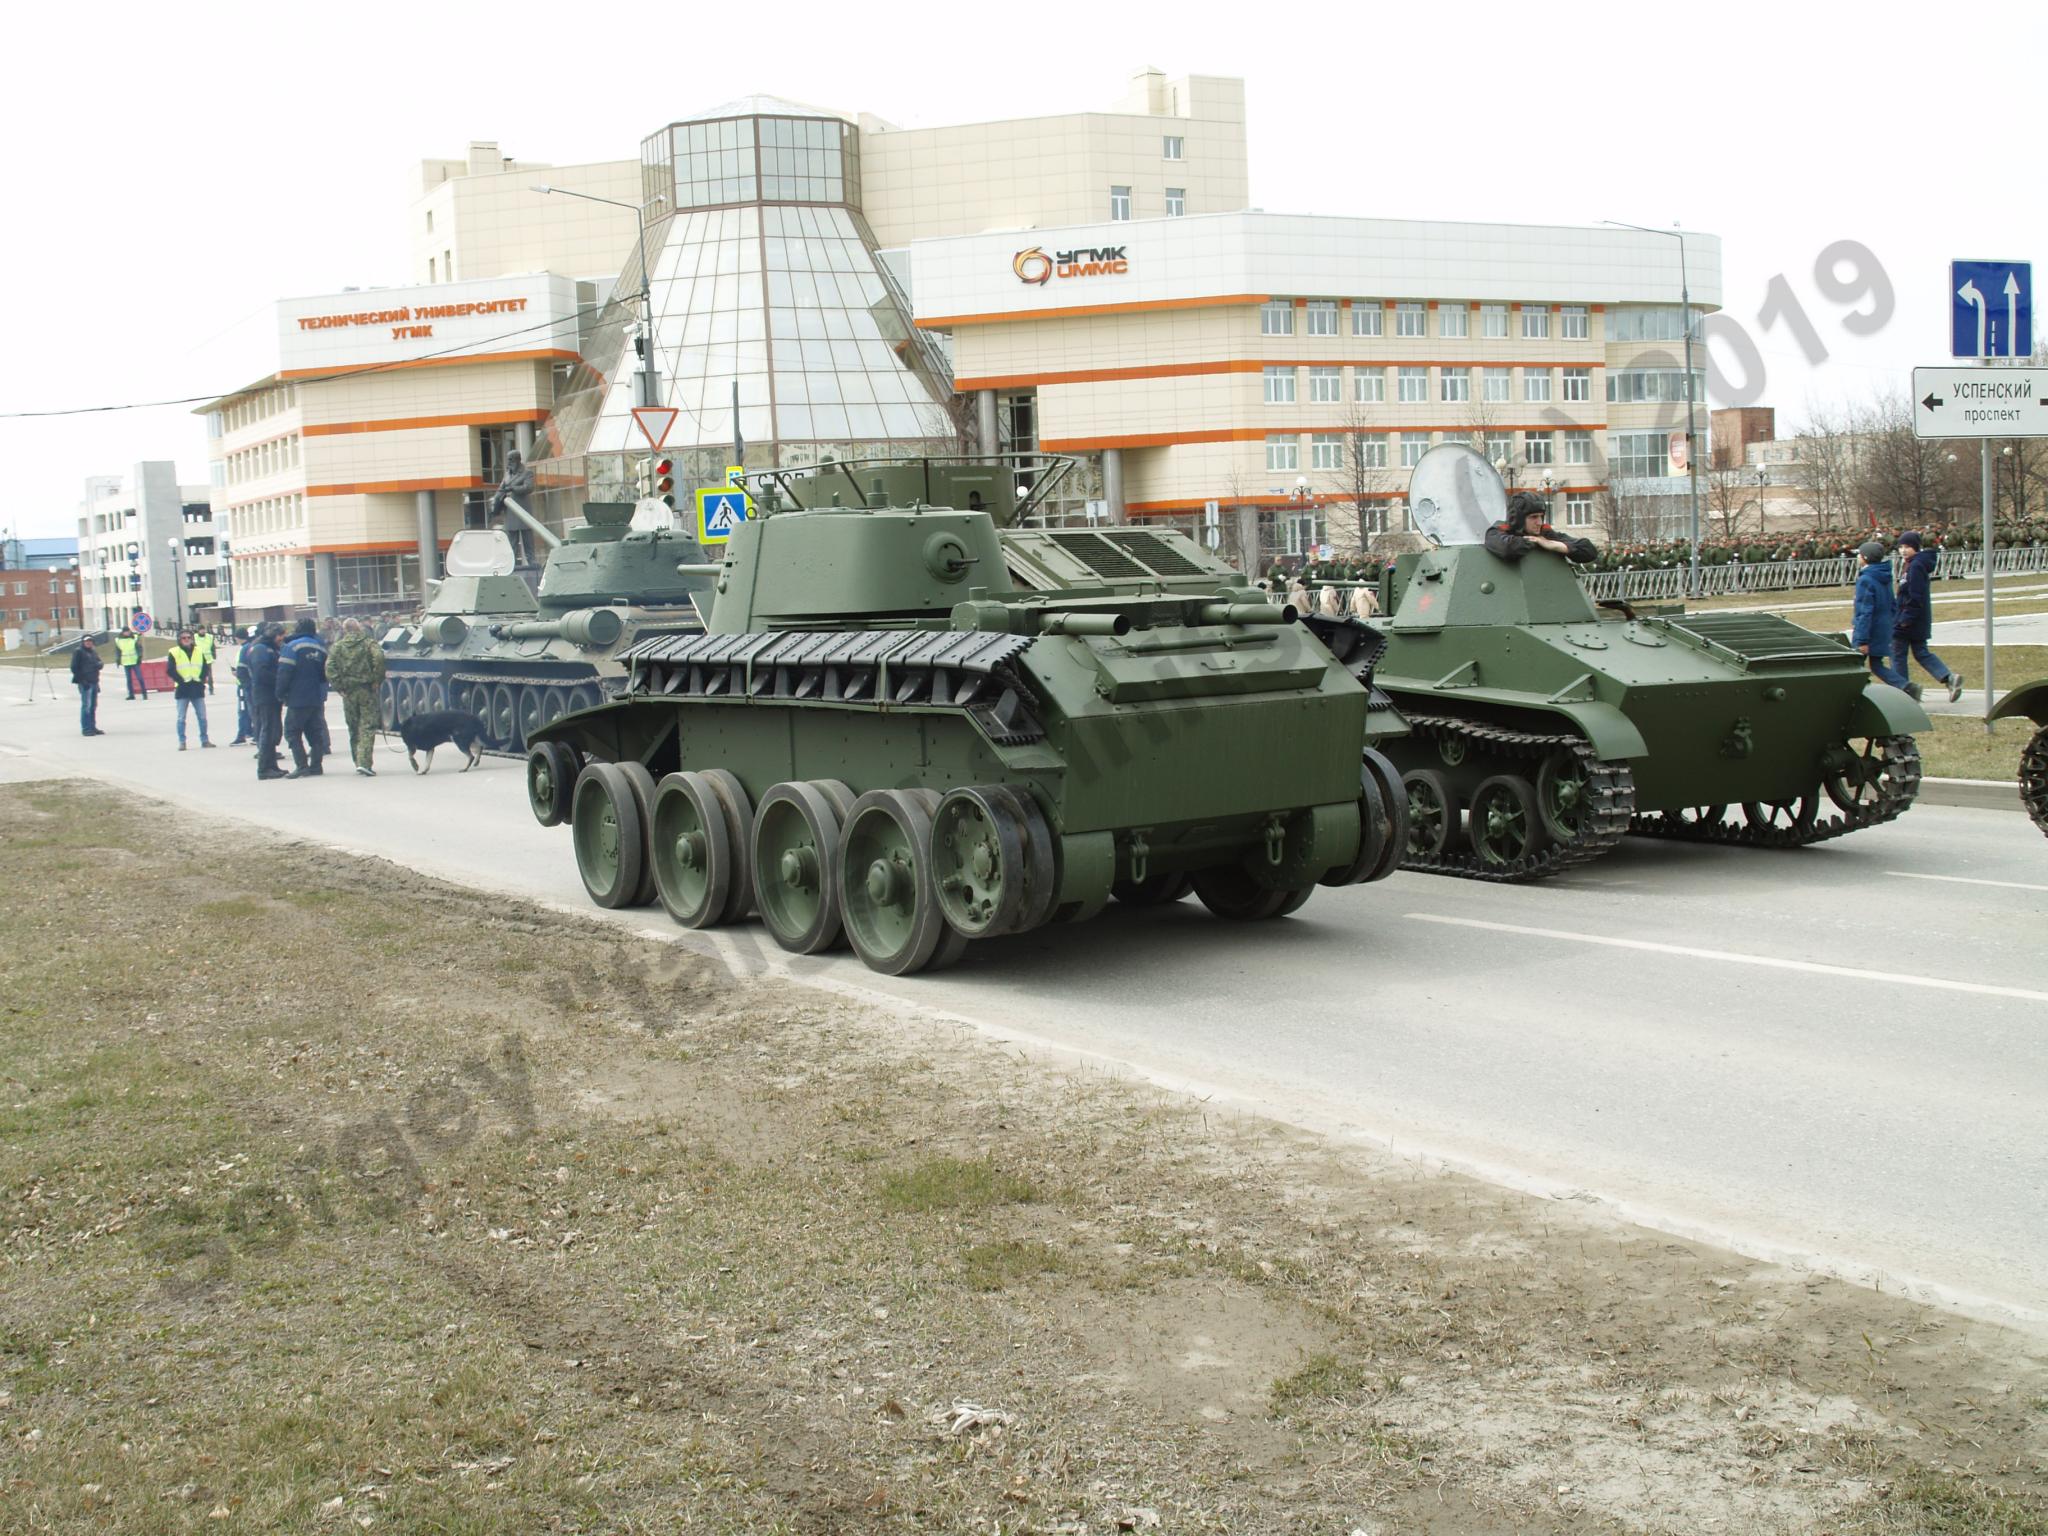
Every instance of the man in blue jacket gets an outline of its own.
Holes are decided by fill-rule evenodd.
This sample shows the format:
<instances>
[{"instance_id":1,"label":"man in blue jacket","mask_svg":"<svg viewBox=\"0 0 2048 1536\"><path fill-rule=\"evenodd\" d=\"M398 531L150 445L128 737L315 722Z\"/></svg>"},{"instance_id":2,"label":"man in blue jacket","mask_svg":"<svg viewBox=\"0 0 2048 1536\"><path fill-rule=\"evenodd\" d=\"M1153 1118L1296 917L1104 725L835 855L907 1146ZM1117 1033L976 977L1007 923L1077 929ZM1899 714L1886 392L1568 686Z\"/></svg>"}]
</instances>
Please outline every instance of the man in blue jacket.
<instances>
[{"instance_id":1,"label":"man in blue jacket","mask_svg":"<svg viewBox=\"0 0 2048 1536\"><path fill-rule=\"evenodd\" d=\"M1862 563L1855 585L1852 642L1867 659L1871 672L1880 680L1918 699L1923 690L1889 664L1897 614L1890 566L1882 540L1871 539L1859 548Z\"/></svg>"},{"instance_id":2,"label":"man in blue jacket","mask_svg":"<svg viewBox=\"0 0 2048 1536\"><path fill-rule=\"evenodd\" d=\"M1902 676L1907 675L1909 652L1932 677L1946 685L1950 702L1959 701L1963 688L1963 677L1948 667L1929 647L1932 620L1930 582L1938 562L1938 550L1924 548L1922 537L1917 531L1902 532L1897 541L1903 566L1900 576L1893 642L1893 668Z\"/></svg>"},{"instance_id":3,"label":"man in blue jacket","mask_svg":"<svg viewBox=\"0 0 2048 1536\"><path fill-rule=\"evenodd\" d=\"M277 626L265 623L258 626L251 640L244 646L241 665L246 668L248 693L257 752L257 776L260 781L287 777L281 768L278 755L282 736L281 706L277 687L279 655Z\"/></svg>"},{"instance_id":4,"label":"man in blue jacket","mask_svg":"<svg viewBox=\"0 0 2048 1536\"><path fill-rule=\"evenodd\" d=\"M327 651L311 618L300 618L293 635L280 649L277 666L277 694L283 706L283 724L296 766L288 777L321 776L322 762L331 747L323 711L329 690L325 673Z\"/></svg>"}]
</instances>

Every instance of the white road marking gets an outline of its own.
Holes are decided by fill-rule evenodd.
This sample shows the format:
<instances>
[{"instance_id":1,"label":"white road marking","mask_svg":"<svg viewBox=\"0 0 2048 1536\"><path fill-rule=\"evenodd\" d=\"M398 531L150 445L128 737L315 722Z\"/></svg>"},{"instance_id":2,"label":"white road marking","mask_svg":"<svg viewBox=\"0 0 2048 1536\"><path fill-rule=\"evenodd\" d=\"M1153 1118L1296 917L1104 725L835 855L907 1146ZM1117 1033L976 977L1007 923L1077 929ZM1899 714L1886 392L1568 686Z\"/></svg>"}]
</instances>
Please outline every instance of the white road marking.
<instances>
[{"instance_id":1,"label":"white road marking","mask_svg":"<svg viewBox=\"0 0 2048 1536\"><path fill-rule=\"evenodd\" d=\"M2048 885L2019 882L1900 871L1884 871L1888 875L1903 878L1908 878L2042 892L2048 892Z\"/></svg>"},{"instance_id":2,"label":"white road marking","mask_svg":"<svg viewBox=\"0 0 2048 1536\"><path fill-rule=\"evenodd\" d=\"M1841 977L1845 979L1919 987L2048 1003L2048 992L1979 983L1671 944L1433 914L1412 912L1404 915L1412 920L1625 949L1684 956L1727 963Z\"/></svg>"}]
</instances>

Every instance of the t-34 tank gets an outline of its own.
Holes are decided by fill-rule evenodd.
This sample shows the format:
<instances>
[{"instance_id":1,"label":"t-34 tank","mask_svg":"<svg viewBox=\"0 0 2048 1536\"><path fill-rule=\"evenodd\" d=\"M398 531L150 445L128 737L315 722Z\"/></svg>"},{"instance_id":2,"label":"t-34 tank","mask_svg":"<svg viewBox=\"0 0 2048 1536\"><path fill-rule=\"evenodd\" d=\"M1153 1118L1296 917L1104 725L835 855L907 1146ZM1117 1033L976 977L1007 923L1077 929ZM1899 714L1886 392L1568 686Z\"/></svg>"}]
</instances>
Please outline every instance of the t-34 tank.
<instances>
[{"instance_id":1,"label":"t-34 tank","mask_svg":"<svg viewBox=\"0 0 2048 1536\"><path fill-rule=\"evenodd\" d=\"M1992 712L1992 718L2027 718L2040 727L2023 747L2019 771L2019 785L2022 802L2035 823L2044 833L2048 833L2048 678L2012 690L2000 699Z\"/></svg>"},{"instance_id":2,"label":"t-34 tank","mask_svg":"<svg viewBox=\"0 0 2048 1536\"><path fill-rule=\"evenodd\" d=\"M1638 616L1624 603L1593 604L1563 556L1537 547L1512 560L1484 547L1488 527L1507 522L1508 496L1496 470L1468 447L1440 445L1418 464L1409 493L1417 525L1436 547L1400 558L1381 580L1387 649L1374 675L1413 729L1386 749L1402 771L1410 805L1406 868L1500 880L1538 879L1601 854L1625 833L1775 847L1809 844L1895 818L1912 804L1921 774L1913 733L1930 727L1917 702L1872 678L1862 657L1839 638L1809 632L1775 615L1731 611Z\"/></svg>"},{"instance_id":3,"label":"t-34 tank","mask_svg":"<svg viewBox=\"0 0 2048 1536\"><path fill-rule=\"evenodd\" d=\"M757 476L758 511L729 544L704 635L646 638L623 653L629 677L616 698L538 730L529 760L529 797L542 824L570 823L580 875L600 906L660 902L678 923L698 929L737 921L754 909L784 949L815 954L845 937L870 968L898 975L953 961L971 940L1094 915L1112 896L1145 905L1193 892L1221 917L1262 920L1297 910L1316 888L1382 877L1402 846L1394 775L1382 757L1358 764L1369 731L1371 632L1353 624L1331 635L1355 657L1348 666L1312 631L1182 535L1121 528L1098 531L1007 528L1027 507L1006 464L916 460Z\"/></svg>"},{"instance_id":4,"label":"t-34 tank","mask_svg":"<svg viewBox=\"0 0 2048 1536\"><path fill-rule=\"evenodd\" d=\"M515 566L516 554L507 533L494 529L463 530L451 542L446 569L418 623L392 629L382 639L388 671L379 705L387 728L417 713L456 707L484 720L489 751L520 755L531 732L565 713L594 706L625 672L617 653L649 633L699 632L703 624L692 599L707 599L711 582L700 548L662 501L585 504L585 522L560 539L502 491L494 504L519 519L548 550L536 597Z\"/></svg>"}]
</instances>

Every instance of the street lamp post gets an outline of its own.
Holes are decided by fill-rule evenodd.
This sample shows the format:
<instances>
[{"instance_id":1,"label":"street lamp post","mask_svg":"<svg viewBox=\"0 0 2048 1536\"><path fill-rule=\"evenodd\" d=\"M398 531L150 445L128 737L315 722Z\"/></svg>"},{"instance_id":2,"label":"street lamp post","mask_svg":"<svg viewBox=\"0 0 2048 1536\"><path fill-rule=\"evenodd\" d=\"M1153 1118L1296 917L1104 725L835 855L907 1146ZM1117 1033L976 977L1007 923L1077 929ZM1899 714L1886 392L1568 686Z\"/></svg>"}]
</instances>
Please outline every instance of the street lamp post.
<instances>
[{"instance_id":1,"label":"street lamp post","mask_svg":"<svg viewBox=\"0 0 2048 1536\"><path fill-rule=\"evenodd\" d=\"M657 204L669 201L664 194L657 194L646 202L638 205L554 186L543 183L530 188L536 193L567 196L635 211L638 224L638 248L641 273L640 295L643 344L645 349L639 374L637 405L652 406L660 403L654 360L654 342L651 301L651 275L646 250L647 210Z\"/></svg>"},{"instance_id":2,"label":"street lamp post","mask_svg":"<svg viewBox=\"0 0 2048 1536\"><path fill-rule=\"evenodd\" d=\"M1687 411L1687 464L1689 473L1691 506L1689 596L1700 596L1700 490L1693 352L1693 318L1691 313L1684 236L1678 229L1662 230L1611 220L1603 220L1609 225L1672 238L1678 240L1681 265L1681 298L1684 321L1684 359Z\"/></svg>"},{"instance_id":3,"label":"street lamp post","mask_svg":"<svg viewBox=\"0 0 2048 1536\"><path fill-rule=\"evenodd\" d=\"M173 581L174 615L175 626L178 630L183 628L182 578L180 573L179 558L181 550L181 541L174 536L166 540L171 556Z\"/></svg>"}]
</instances>

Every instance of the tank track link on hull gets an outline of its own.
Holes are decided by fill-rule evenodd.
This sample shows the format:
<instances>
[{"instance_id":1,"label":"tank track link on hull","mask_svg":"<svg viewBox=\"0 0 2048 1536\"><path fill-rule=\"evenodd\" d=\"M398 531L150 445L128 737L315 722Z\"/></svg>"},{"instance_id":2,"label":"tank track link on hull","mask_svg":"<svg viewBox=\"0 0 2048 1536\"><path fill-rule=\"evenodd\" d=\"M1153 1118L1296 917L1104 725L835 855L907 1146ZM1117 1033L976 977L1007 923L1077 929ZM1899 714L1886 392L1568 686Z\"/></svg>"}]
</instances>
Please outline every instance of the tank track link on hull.
<instances>
[{"instance_id":1,"label":"tank track link on hull","mask_svg":"<svg viewBox=\"0 0 2048 1536\"><path fill-rule=\"evenodd\" d=\"M2021 800L2033 821L2044 833L2048 833L2048 726L2036 731L2023 750L2019 771L2019 783Z\"/></svg>"},{"instance_id":2,"label":"tank track link on hull","mask_svg":"<svg viewBox=\"0 0 2048 1536\"><path fill-rule=\"evenodd\" d=\"M1587 739L1574 734L1539 734L1458 718L1411 714L1406 716L1417 740L1430 742L1463 741L1468 754L1476 752L1509 768L1526 764L1532 788L1540 760L1561 748L1573 753L1586 775L1588 805L1586 832L1566 844L1546 839L1537 851L1506 865L1485 865L1471 849L1433 855L1408 853L1400 868L1500 883L1520 883L1543 879L1592 860L1611 849L1630 828L1634 797L1633 775L1625 763L1598 759Z\"/></svg>"},{"instance_id":3,"label":"tank track link on hull","mask_svg":"<svg viewBox=\"0 0 2048 1536\"><path fill-rule=\"evenodd\" d=\"M1744 806L1742 820L1728 821L1723 806L1697 809L1723 813L1712 817L1682 811L1645 813L1634 818L1628 831L1633 835L1738 846L1784 848L1807 846L1896 819L1914 803L1921 779L1921 757L1912 735L1897 735L1874 739L1885 755L1883 776L1878 780L1878 797L1869 804L1844 807L1818 784L1790 802L1753 803L1763 819L1752 821L1749 806ZM1830 805L1833 814L1823 818L1822 805Z\"/></svg>"}]
</instances>

